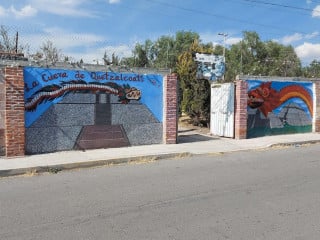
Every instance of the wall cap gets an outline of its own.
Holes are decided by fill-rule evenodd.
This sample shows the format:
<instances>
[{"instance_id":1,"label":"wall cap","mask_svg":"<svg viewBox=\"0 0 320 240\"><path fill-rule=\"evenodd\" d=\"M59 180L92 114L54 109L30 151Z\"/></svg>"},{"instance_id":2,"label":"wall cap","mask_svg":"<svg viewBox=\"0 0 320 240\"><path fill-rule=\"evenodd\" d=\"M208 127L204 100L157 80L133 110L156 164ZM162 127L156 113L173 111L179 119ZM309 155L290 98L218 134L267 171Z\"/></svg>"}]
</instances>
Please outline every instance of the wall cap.
<instances>
[{"instance_id":1,"label":"wall cap","mask_svg":"<svg viewBox=\"0 0 320 240\"><path fill-rule=\"evenodd\" d=\"M236 77L236 81L242 80L246 81L247 80L254 80L271 81L310 81L320 81L320 79L316 78L312 78L294 77L289 77L271 76L264 76L246 75L237 75Z\"/></svg>"}]
</instances>

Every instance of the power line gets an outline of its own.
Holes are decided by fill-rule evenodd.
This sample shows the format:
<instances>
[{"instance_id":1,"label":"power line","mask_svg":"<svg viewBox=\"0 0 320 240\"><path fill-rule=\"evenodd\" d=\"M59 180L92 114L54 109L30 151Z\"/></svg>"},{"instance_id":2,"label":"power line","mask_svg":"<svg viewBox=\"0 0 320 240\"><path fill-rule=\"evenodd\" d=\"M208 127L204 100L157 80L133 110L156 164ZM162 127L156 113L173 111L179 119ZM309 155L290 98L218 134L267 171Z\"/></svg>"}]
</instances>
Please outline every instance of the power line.
<instances>
[{"instance_id":1,"label":"power line","mask_svg":"<svg viewBox=\"0 0 320 240\"><path fill-rule=\"evenodd\" d=\"M273 11L277 11L283 13L283 7L275 6L277 5L272 5L266 6L267 2L264 6L264 4L256 4L258 3L254 1L240 0L228 0L231 1L238 2L238 3L250 5L250 6L264 8L262 9L269 7L269 9L273 8ZM310 16L311 13L308 11L296 11L298 15L299 14L307 16ZM293 10L289 8L288 8L288 10ZM312 10L310 9L310 11L314 11Z\"/></svg>"},{"instance_id":2,"label":"power line","mask_svg":"<svg viewBox=\"0 0 320 240\"><path fill-rule=\"evenodd\" d=\"M146 1L155 3L172 8L177 9L178 9L189 12L194 13L210 16L212 16L221 19L239 23L243 23L247 24L254 25L267 28L276 29L283 31L283 30L288 31L294 33L308 34L308 33L300 31L300 30L284 28L277 26L251 22L249 21L244 20L226 16L227 15L221 15L210 12L208 12L201 10L190 8L185 7L174 4L161 1L157 0L144 0ZM252 1L254 2L254 0L251 0ZM249 1L251 1L250 0L246 0Z\"/></svg>"},{"instance_id":3,"label":"power line","mask_svg":"<svg viewBox=\"0 0 320 240\"><path fill-rule=\"evenodd\" d=\"M317 11L315 12L320 12L320 11L313 9L300 7L289 5L280 4L276 3L262 1L254 0L243 0L243 1L255 3L274 6L280 7L293 9L306 11L310 12Z\"/></svg>"}]
</instances>

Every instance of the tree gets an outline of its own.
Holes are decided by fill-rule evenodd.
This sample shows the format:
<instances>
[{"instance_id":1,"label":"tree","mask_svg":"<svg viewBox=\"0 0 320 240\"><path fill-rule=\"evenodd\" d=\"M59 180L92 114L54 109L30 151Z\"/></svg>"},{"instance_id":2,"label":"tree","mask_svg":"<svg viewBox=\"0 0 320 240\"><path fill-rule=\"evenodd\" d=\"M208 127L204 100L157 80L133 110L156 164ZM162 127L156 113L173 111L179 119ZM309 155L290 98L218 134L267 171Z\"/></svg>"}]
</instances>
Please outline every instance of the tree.
<instances>
[{"instance_id":1,"label":"tree","mask_svg":"<svg viewBox=\"0 0 320 240\"><path fill-rule=\"evenodd\" d=\"M269 41L265 42L261 41L259 35L255 32L243 32L243 40L236 44L232 45L229 51L227 51L227 64L226 79L229 81L234 81L235 77L240 74L251 75L274 76L292 77L301 75L301 63L292 46L286 46L273 41Z\"/></svg>"},{"instance_id":2,"label":"tree","mask_svg":"<svg viewBox=\"0 0 320 240\"><path fill-rule=\"evenodd\" d=\"M174 68L176 63L177 56L175 56L174 47L175 49L175 40L173 37L169 36L162 36L152 45L151 52L151 59L154 67L157 68Z\"/></svg>"},{"instance_id":3,"label":"tree","mask_svg":"<svg viewBox=\"0 0 320 240\"><path fill-rule=\"evenodd\" d=\"M310 64L309 66L304 67L302 71L303 71L303 75L304 77L313 78L320 78L320 61L318 60L313 60Z\"/></svg>"},{"instance_id":4,"label":"tree","mask_svg":"<svg viewBox=\"0 0 320 240\"><path fill-rule=\"evenodd\" d=\"M8 32L8 30L5 26L1 25L0 30L1 39L0 46L0 50L4 52L14 52L15 50L15 48L14 39L10 39Z\"/></svg>"},{"instance_id":5,"label":"tree","mask_svg":"<svg viewBox=\"0 0 320 240\"><path fill-rule=\"evenodd\" d=\"M103 58L102 58L104 62L104 65L110 65L119 66L120 62L120 60L118 56L113 52L111 57L111 61L107 53L107 51L105 51L104 54Z\"/></svg>"},{"instance_id":6,"label":"tree","mask_svg":"<svg viewBox=\"0 0 320 240\"><path fill-rule=\"evenodd\" d=\"M196 66L193 60L191 51L189 51L181 54L178 58L177 67L176 65L177 73L178 77L180 81L180 90L179 88L180 95L180 99L179 97L180 103L180 108L182 112L187 113L187 114L192 112L191 106L191 102L193 98L192 83L192 81L194 81L196 77Z\"/></svg>"},{"instance_id":7,"label":"tree","mask_svg":"<svg viewBox=\"0 0 320 240\"><path fill-rule=\"evenodd\" d=\"M152 44L153 44L151 40L146 40L144 44L137 43L134 50L133 51L134 58L133 65L135 67L151 67L152 65L150 60Z\"/></svg>"},{"instance_id":8,"label":"tree","mask_svg":"<svg viewBox=\"0 0 320 240\"><path fill-rule=\"evenodd\" d=\"M112 60L111 60L113 65L118 66L120 65L120 60L119 56L118 56L114 53L112 53Z\"/></svg>"},{"instance_id":9,"label":"tree","mask_svg":"<svg viewBox=\"0 0 320 240\"><path fill-rule=\"evenodd\" d=\"M187 114L191 118L193 125L208 125L210 120L210 84L208 80L204 79L197 79L196 77L197 65L195 61L193 56L195 52L202 53L206 53L211 54L213 50L212 44L202 44L196 39L191 45L188 50L183 52L178 58L177 67L177 73L179 77L180 81L181 105L181 111Z\"/></svg>"},{"instance_id":10,"label":"tree","mask_svg":"<svg viewBox=\"0 0 320 240\"><path fill-rule=\"evenodd\" d=\"M263 44L260 39L259 35L255 32L250 32L246 31L244 32L243 33L243 40L239 43L240 45L240 57L242 57L242 65L241 67L243 72L248 74L251 75L260 75L262 70L262 65L260 60L264 58L264 54L265 54L263 46Z\"/></svg>"},{"instance_id":11,"label":"tree","mask_svg":"<svg viewBox=\"0 0 320 240\"><path fill-rule=\"evenodd\" d=\"M280 71L280 76L288 77L292 77L301 76L301 63L293 47L291 46L284 46L282 45L281 47L278 64L278 68Z\"/></svg>"},{"instance_id":12,"label":"tree","mask_svg":"<svg viewBox=\"0 0 320 240\"><path fill-rule=\"evenodd\" d=\"M1 25L0 28L0 51L8 53L22 53L23 51L28 49L28 45L26 45L24 46L18 43L18 31L14 36L10 36L10 33L9 28L3 25Z\"/></svg>"},{"instance_id":13,"label":"tree","mask_svg":"<svg viewBox=\"0 0 320 240\"><path fill-rule=\"evenodd\" d=\"M103 58L104 64L105 65L110 65L112 62L109 58L106 51L105 50Z\"/></svg>"},{"instance_id":14,"label":"tree","mask_svg":"<svg viewBox=\"0 0 320 240\"><path fill-rule=\"evenodd\" d=\"M44 60L48 63L46 64L50 63L53 64L59 61L62 55L60 50L57 49L49 39L47 42L43 43L39 51L35 54L42 60Z\"/></svg>"}]
</instances>

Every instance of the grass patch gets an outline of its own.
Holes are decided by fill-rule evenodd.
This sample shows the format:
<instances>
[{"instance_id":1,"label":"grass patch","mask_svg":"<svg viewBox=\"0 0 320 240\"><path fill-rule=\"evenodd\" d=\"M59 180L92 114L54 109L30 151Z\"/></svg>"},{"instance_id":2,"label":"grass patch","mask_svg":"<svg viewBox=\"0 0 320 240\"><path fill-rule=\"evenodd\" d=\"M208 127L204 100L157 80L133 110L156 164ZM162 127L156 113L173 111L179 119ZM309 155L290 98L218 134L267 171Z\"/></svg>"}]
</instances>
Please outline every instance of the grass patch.
<instances>
[{"instance_id":1,"label":"grass patch","mask_svg":"<svg viewBox=\"0 0 320 240\"><path fill-rule=\"evenodd\" d=\"M38 175L37 170L38 169L31 169L27 171L25 171L27 172L23 175L27 177L32 177L36 175Z\"/></svg>"},{"instance_id":2,"label":"grass patch","mask_svg":"<svg viewBox=\"0 0 320 240\"><path fill-rule=\"evenodd\" d=\"M53 167L48 167L46 170L46 172L53 174L57 174L59 172L63 170L61 168Z\"/></svg>"},{"instance_id":3,"label":"grass patch","mask_svg":"<svg viewBox=\"0 0 320 240\"><path fill-rule=\"evenodd\" d=\"M151 156L153 157L143 157L136 159L130 160L129 159L128 164L135 164L135 165L139 164L143 164L152 163L156 161L157 159L157 157L155 156Z\"/></svg>"},{"instance_id":4,"label":"grass patch","mask_svg":"<svg viewBox=\"0 0 320 240\"><path fill-rule=\"evenodd\" d=\"M180 153L176 155L174 159L178 159L192 157L192 154L188 152L184 152L186 153Z\"/></svg>"}]
</instances>

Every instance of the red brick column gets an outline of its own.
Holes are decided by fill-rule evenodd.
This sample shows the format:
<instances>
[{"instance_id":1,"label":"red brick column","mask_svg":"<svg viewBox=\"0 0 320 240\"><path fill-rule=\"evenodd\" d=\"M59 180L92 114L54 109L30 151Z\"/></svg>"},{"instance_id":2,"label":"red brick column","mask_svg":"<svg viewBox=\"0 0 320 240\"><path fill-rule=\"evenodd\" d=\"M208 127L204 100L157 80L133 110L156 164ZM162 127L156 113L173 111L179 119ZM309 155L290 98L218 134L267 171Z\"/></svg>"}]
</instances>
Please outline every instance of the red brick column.
<instances>
[{"instance_id":1,"label":"red brick column","mask_svg":"<svg viewBox=\"0 0 320 240\"><path fill-rule=\"evenodd\" d=\"M320 132L320 80L318 80L314 82L315 86L314 88L315 92L314 97L316 98L314 102L315 104L314 108L313 106L314 112L314 131L316 132Z\"/></svg>"},{"instance_id":2,"label":"red brick column","mask_svg":"<svg viewBox=\"0 0 320 240\"><path fill-rule=\"evenodd\" d=\"M5 79L5 95L6 99L5 108L5 149L7 157L19 156L23 156L25 153L25 137L24 98L24 89L23 68L19 67L6 67L4 71Z\"/></svg>"},{"instance_id":3,"label":"red brick column","mask_svg":"<svg viewBox=\"0 0 320 240\"><path fill-rule=\"evenodd\" d=\"M0 155L5 155L5 101L5 86L4 73L3 69L0 69Z\"/></svg>"},{"instance_id":4,"label":"red brick column","mask_svg":"<svg viewBox=\"0 0 320 240\"><path fill-rule=\"evenodd\" d=\"M178 95L177 97L178 92L177 75L173 74L165 76L164 81L164 107L163 130L163 135L164 143L167 144L176 144L177 142L178 128Z\"/></svg>"},{"instance_id":5,"label":"red brick column","mask_svg":"<svg viewBox=\"0 0 320 240\"><path fill-rule=\"evenodd\" d=\"M247 86L247 82L243 80L238 80L236 83L236 87L235 100L236 98L235 105L235 139L246 139L247 137Z\"/></svg>"}]
</instances>

